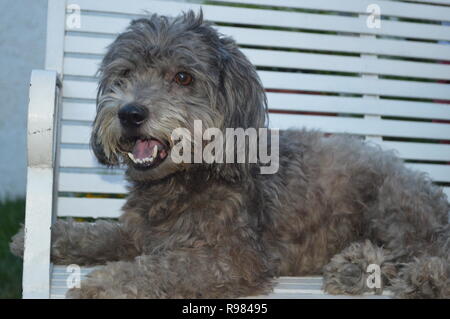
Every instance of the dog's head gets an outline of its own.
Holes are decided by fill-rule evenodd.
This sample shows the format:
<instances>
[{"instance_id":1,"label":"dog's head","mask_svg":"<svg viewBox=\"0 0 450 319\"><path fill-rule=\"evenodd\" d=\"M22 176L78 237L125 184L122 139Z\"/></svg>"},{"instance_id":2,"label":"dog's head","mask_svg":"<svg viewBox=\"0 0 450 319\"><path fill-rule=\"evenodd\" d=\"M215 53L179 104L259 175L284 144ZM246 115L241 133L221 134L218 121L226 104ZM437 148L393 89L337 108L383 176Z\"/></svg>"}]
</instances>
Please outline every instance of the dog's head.
<instances>
[{"instance_id":1,"label":"dog's head","mask_svg":"<svg viewBox=\"0 0 450 319\"><path fill-rule=\"evenodd\" d=\"M203 21L201 12L197 15L190 11L178 17L170 18L156 15L132 21L126 31L119 35L109 47L99 70L100 80L97 101L97 112L91 138L91 146L96 156L101 163L112 166L124 163L128 166L128 176L133 180L153 180L162 178L179 170L188 169L190 165L185 163L178 164L173 161L170 155L175 142L171 137L173 131L178 128L184 128L193 133L194 120L201 120L203 129L214 127L223 130L227 128L259 128L265 126L267 109L264 91L254 68L238 48L232 39L221 35L208 23Z\"/></svg>"}]
</instances>

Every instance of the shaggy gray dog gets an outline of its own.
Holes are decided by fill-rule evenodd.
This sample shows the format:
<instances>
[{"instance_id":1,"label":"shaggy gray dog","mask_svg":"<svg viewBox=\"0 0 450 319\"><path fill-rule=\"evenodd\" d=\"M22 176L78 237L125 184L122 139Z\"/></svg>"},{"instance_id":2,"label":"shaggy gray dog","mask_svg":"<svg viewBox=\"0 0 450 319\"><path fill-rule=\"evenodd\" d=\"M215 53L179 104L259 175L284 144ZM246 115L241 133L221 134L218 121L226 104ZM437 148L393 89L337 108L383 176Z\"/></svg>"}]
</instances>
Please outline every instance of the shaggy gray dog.
<instances>
[{"instance_id":1,"label":"shaggy gray dog","mask_svg":"<svg viewBox=\"0 0 450 319\"><path fill-rule=\"evenodd\" d=\"M288 130L280 133L279 172L266 176L259 173L260 164L175 163L169 155L174 143L170 133L181 126L192 132L194 120L201 120L204 128L262 128L266 126L267 110L265 94L255 69L230 38L221 35L199 15L189 12L174 19L154 15L146 19L135 20L111 45L101 65L97 112L91 143L99 162L112 166L124 163L128 166L126 176L132 186L119 222L75 223L71 221L58 221L54 226L52 238L52 259L57 264L107 264L93 272L80 286L67 292L70 298L206 298L247 296L270 293L275 276L324 275L324 291L334 294L360 294L373 290L367 286L368 264L380 265L382 285L377 292L388 286L399 298L450 298L450 227L448 221L449 203L442 190L423 174L406 168L400 159L358 139L344 136L326 137L318 131ZM20 234L11 245L15 254L21 254Z\"/></svg>"}]
</instances>

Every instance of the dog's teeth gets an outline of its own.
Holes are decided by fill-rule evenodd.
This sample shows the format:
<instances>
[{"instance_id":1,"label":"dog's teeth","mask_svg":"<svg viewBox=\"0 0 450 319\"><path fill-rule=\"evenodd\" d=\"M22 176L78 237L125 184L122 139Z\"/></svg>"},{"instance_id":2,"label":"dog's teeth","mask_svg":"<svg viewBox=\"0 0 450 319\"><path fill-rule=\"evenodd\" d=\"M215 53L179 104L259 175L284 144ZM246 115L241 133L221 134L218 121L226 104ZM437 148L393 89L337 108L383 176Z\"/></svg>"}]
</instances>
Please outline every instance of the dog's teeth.
<instances>
[{"instance_id":1,"label":"dog's teeth","mask_svg":"<svg viewBox=\"0 0 450 319\"><path fill-rule=\"evenodd\" d=\"M156 158L158 151L156 144L153 149L153 151L152 158Z\"/></svg>"},{"instance_id":2,"label":"dog's teeth","mask_svg":"<svg viewBox=\"0 0 450 319\"><path fill-rule=\"evenodd\" d=\"M150 157L142 158L144 159L135 158L133 154L129 152L130 153L127 153L129 157L134 163L138 164L142 164L151 163L154 161L155 157L155 155L154 155ZM157 148L155 147L153 151L153 154L157 154Z\"/></svg>"},{"instance_id":3,"label":"dog's teeth","mask_svg":"<svg viewBox=\"0 0 450 319\"><path fill-rule=\"evenodd\" d=\"M128 155L131 160L136 163L136 159L135 159L133 154L129 152Z\"/></svg>"}]
</instances>

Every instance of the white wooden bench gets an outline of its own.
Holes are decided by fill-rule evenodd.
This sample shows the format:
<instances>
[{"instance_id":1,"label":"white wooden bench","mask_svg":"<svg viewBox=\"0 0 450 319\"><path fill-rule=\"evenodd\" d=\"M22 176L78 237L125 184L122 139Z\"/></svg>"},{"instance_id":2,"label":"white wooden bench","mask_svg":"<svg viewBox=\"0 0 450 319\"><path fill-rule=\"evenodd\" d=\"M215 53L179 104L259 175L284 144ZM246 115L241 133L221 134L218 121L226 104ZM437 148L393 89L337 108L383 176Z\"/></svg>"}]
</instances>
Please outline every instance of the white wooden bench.
<instances>
[{"instance_id":1,"label":"white wooden bench","mask_svg":"<svg viewBox=\"0 0 450 319\"><path fill-rule=\"evenodd\" d=\"M222 33L233 36L256 67L267 91L270 109L270 126L279 128L302 127L318 128L330 133L351 133L371 139L386 149L394 149L413 168L425 171L450 194L450 104L450 84L450 66L443 63L450 60L450 0L426 0L405 2L376 0L382 15L381 28L370 28L374 22L366 12L371 0L221 0L202 5L205 18L215 22ZM50 262L50 227L55 218L65 217L118 218L124 199L117 196L126 193L122 170L102 169L87 146L95 111L96 82L95 73L106 46L127 26L131 19L143 15L143 10L166 15L175 15L189 8L199 9L199 4L182 2L143 0L49 0L46 60L45 70L32 71L28 126L28 175L23 286L23 298L64 298L67 274L65 266L53 266ZM279 284L270 298L332 298L321 291L321 278L286 278L279 279ZM91 269L82 269L84 275Z\"/></svg>"}]
</instances>

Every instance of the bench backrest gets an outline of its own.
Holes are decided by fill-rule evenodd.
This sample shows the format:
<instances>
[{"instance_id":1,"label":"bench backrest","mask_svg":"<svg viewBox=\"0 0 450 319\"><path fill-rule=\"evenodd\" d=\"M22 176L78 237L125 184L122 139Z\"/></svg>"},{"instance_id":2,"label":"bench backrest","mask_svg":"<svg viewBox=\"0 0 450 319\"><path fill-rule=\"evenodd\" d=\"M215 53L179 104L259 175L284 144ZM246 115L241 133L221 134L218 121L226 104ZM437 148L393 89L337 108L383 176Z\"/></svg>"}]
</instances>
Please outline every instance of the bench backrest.
<instances>
[{"instance_id":1,"label":"bench backrest","mask_svg":"<svg viewBox=\"0 0 450 319\"><path fill-rule=\"evenodd\" d=\"M425 171L450 194L450 84L450 0L421 0L422 4L380 0L373 6L370 0L221 0L202 3L205 18L216 23L220 32L233 36L256 67L268 94L270 112L270 126L278 128L302 127L317 128L330 133L351 133L369 138L387 149L395 149L409 166ZM57 216L117 217L124 200L120 198L126 191L122 171L103 168L98 164L88 146L91 124L95 114L96 79L95 73L107 45L127 26L131 19L145 15L144 10L166 15L175 15L189 8L199 9L200 3L139 0L49 0L48 33L46 67L58 71L63 77L59 168L57 187ZM377 15L377 9L381 9L381 22Z\"/></svg>"}]
</instances>

